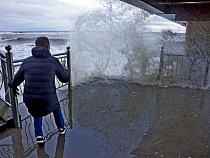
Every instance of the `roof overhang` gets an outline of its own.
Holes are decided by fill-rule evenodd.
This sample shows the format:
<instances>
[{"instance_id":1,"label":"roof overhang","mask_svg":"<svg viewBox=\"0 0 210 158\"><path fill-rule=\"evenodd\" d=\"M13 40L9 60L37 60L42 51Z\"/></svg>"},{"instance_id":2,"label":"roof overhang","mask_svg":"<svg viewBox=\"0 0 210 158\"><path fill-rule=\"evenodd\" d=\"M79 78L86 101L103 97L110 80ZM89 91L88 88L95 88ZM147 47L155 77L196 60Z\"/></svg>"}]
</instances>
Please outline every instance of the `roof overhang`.
<instances>
[{"instance_id":1,"label":"roof overhang","mask_svg":"<svg viewBox=\"0 0 210 158\"><path fill-rule=\"evenodd\" d=\"M173 0L120 0L122 1L145 10L151 13L165 18L169 20L173 21L182 25L186 25L186 21L210 21L210 1L201 1Z\"/></svg>"}]
</instances>

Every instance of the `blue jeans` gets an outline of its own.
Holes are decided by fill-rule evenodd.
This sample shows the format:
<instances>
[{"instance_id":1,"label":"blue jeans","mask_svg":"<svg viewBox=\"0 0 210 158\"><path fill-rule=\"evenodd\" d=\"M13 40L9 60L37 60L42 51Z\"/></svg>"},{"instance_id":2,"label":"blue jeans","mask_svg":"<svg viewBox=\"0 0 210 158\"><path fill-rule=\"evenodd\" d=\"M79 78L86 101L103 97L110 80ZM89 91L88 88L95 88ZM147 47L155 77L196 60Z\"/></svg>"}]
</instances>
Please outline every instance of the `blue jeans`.
<instances>
[{"instance_id":1,"label":"blue jeans","mask_svg":"<svg viewBox=\"0 0 210 158\"><path fill-rule=\"evenodd\" d=\"M63 116L61 110L60 104L58 103L59 104L58 108L56 108L53 112L54 117L55 121L56 124L58 129L60 128L64 128L65 124L64 126L64 121ZM39 136L43 136L42 125L42 123L43 117L34 117L34 123L35 133L35 137Z\"/></svg>"}]
</instances>

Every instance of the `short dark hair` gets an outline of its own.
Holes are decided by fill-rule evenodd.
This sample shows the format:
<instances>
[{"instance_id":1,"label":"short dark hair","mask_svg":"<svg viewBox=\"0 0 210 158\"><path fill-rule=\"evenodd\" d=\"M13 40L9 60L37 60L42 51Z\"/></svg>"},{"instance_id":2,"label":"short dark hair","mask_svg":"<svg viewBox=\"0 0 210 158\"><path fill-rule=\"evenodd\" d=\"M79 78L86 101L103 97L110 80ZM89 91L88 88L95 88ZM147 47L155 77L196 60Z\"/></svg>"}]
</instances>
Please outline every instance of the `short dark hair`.
<instances>
[{"instance_id":1,"label":"short dark hair","mask_svg":"<svg viewBox=\"0 0 210 158\"><path fill-rule=\"evenodd\" d=\"M37 46L41 46L48 47L50 46L49 39L46 37L38 37L35 42L36 47Z\"/></svg>"}]
</instances>

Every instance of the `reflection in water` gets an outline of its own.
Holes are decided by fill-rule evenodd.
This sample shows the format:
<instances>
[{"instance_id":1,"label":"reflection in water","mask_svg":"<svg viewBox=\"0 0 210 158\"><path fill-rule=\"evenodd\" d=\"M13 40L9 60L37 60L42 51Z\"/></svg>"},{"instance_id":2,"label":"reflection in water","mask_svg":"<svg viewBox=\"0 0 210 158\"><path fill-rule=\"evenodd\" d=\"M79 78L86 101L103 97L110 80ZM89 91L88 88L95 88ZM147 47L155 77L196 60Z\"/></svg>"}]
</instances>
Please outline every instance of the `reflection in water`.
<instances>
[{"instance_id":1,"label":"reflection in water","mask_svg":"<svg viewBox=\"0 0 210 158\"><path fill-rule=\"evenodd\" d=\"M65 135L59 135L57 139L57 145L55 154L55 158L62 158L63 156L64 151L65 139Z\"/></svg>"},{"instance_id":2,"label":"reflection in water","mask_svg":"<svg viewBox=\"0 0 210 158\"><path fill-rule=\"evenodd\" d=\"M21 131L20 129L14 129L12 133L9 131L4 132L6 133L1 133L0 144L0 157L3 158L13 157L15 158L24 157L24 150L22 142L22 138Z\"/></svg>"},{"instance_id":3,"label":"reflection in water","mask_svg":"<svg viewBox=\"0 0 210 158\"><path fill-rule=\"evenodd\" d=\"M40 144L39 146L38 144L37 151L37 157L40 158L49 158L49 155L46 153L45 148L45 144Z\"/></svg>"},{"instance_id":4,"label":"reflection in water","mask_svg":"<svg viewBox=\"0 0 210 158\"><path fill-rule=\"evenodd\" d=\"M163 88L152 86L145 86L112 80L98 80L100 81L90 83L75 87L73 91L73 115L75 126L82 127L84 133L90 133L88 134L83 134L89 136L94 135L91 142L101 146L105 146L115 150L114 152L110 152L108 156L113 157L124 152L133 154L137 156L144 156L151 155L159 157L163 156L173 158L181 155L185 157L190 156L200 157L202 154L208 157L210 142L210 117L209 113L210 109L209 105L210 101L208 99L210 92L198 90L177 88L178 87ZM88 141L91 139L84 138Z\"/></svg>"},{"instance_id":5,"label":"reflection in water","mask_svg":"<svg viewBox=\"0 0 210 158\"><path fill-rule=\"evenodd\" d=\"M58 136L57 130L52 116L48 115L44 121L44 132L47 137L47 141L44 147L37 146L35 142L33 130L33 120L29 117L22 121L23 128L17 138L13 131L9 136L1 137L0 142L0 153L1 157L7 157L15 153L21 157L82 157L103 157L107 158L112 157L145 157L149 156L154 157L165 157L170 158L179 157L210 157L210 121L210 102L209 98L210 92L206 91L191 89L184 89L175 87L165 88L150 86L144 86L117 80L110 80L96 79L91 82L79 85L74 87L72 93L65 99L61 101L61 105L65 120L68 126L67 132L65 136ZM18 152L13 145L18 145L23 152ZM16 141L22 139L22 148L21 141Z\"/></svg>"},{"instance_id":6,"label":"reflection in water","mask_svg":"<svg viewBox=\"0 0 210 158\"><path fill-rule=\"evenodd\" d=\"M209 114L206 113L210 111L208 98L210 93L207 91L184 89L177 88L157 88L157 102L159 117L154 123L150 130L147 132L147 136L140 142L138 147L131 152L137 157L149 155L169 157L171 158L176 157L209 157L210 149L209 150L210 140L210 134Z\"/></svg>"},{"instance_id":7,"label":"reflection in water","mask_svg":"<svg viewBox=\"0 0 210 158\"><path fill-rule=\"evenodd\" d=\"M72 94L70 91L68 94L68 110L69 114L68 121L67 122L71 130L73 127L73 120L72 116L73 118L72 113Z\"/></svg>"},{"instance_id":8,"label":"reflection in water","mask_svg":"<svg viewBox=\"0 0 210 158\"><path fill-rule=\"evenodd\" d=\"M13 145L12 145L14 152L13 158L14 157L18 157L16 158L20 157L24 157L24 150L22 141L22 137L21 130L19 130L12 135L12 139Z\"/></svg>"},{"instance_id":9,"label":"reflection in water","mask_svg":"<svg viewBox=\"0 0 210 158\"><path fill-rule=\"evenodd\" d=\"M92 140L95 144L108 147L115 150L107 156L116 156L120 152L130 153L138 144L143 138L147 131L153 123L156 118L156 92L145 88L144 94L136 89L139 85L135 85L133 86L121 81L109 80L107 84L106 81L101 80L99 81L76 87L73 90L73 115L75 126L79 126L84 128L83 133L88 133L95 136Z\"/></svg>"}]
</instances>

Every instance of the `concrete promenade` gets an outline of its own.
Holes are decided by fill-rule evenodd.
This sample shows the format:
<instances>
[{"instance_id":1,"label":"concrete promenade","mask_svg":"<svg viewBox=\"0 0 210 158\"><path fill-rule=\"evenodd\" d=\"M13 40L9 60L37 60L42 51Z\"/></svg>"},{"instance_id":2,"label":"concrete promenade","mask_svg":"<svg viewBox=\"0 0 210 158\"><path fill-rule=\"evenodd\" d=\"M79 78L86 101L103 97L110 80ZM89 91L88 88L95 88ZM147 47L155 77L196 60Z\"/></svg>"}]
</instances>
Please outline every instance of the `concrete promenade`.
<instances>
[{"instance_id":1,"label":"concrete promenade","mask_svg":"<svg viewBox=\"0 0 210 158\"><path fill-rule=\"evenodd\" d=\"M127 158L131 157L138 158L191 158L210 158L210 91L205 91L193 89L173 87L167 88L152 86L144 86L116 80L106 80L100 79L74 87L71 93L67 95L67 90L59 90L58 92L65 120L68 128L65 136L59 136L54 121L53 115L49 115L44 118L43 128L47 141L43 146L37 145L34 136L33 119L28 113L24 104L19 105L19 110L21 115L22 129L8 129L0 134L0 158L16 157L19 158L25 157L44 158L48 157L81 158Z\"/></svg>"}]
</instances>

